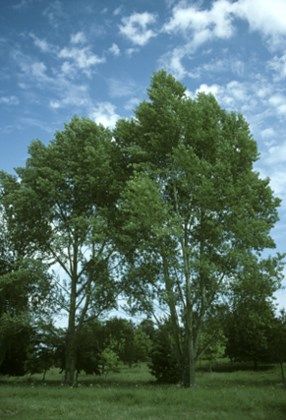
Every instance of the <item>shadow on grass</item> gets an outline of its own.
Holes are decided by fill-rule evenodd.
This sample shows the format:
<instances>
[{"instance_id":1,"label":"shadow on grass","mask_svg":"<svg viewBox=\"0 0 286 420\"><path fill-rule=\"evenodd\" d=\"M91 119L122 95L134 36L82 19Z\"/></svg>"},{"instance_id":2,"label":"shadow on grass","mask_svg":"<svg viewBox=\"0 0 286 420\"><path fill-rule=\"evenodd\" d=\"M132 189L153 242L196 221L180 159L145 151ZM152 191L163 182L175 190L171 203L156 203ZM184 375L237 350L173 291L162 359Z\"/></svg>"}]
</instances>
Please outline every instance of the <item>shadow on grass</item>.
<instances>
[{"instance_id":1,"label":"shadow on grass","mask_svg":"<svg viewBox=\"0 0 286 420\"><path fill-rule=\"evenodd\" d=\"M258 387L277 386L280 379L278 375L268 377L262 376L256 376L255 373L267 372L273 369L273 365L261 365L254 371L253 365L236 363L232 364L222 363L214 365L210 373L208 365L198 366L197 370L199 374L198 381L199 388L216 389L221 389L227 386L249 387ZM131 389L157 387L176 387L176 384L164 384L157 381L148 375L142 375L140 371L135 368L131 368L128 375L124 375L124 371L117 374L111 374L110 377L79 374L77 387L90 388L114 388L130 390ZM53 374L44 381L41 379L40 375L20 377L14 377L0 376L0 386L22 386L24 385L34 387L51 387L64 388L60 374L54 370ZM242 372L249 372L250 374L246 376ZM211 373L216 374L213 378ZM224 374L229 373L229 375Z\"/></svg>"},{"instance_id":2,"label":"shadow on grass","mask_svg":"<svg viewBox=\"0 0 286 420\"><path fill-rule=\"evenodd\" d=\"M211 371L210 368L207 364L205 365L198 366L197 369L198 372L204 372L231 373L241 371L245 371L260 372L272 370L275 366L269 364L265 365L259 365L255 368L253 364L243 363L231 363L227 364L216 364L212 366Z\"/></svg>"},{"instance_id":3,"label":"shadow on grass","mask_svg":"<svg viewBox=\"0 0 286 420\"><path fill-rule=\"evenodd\" d=\"M81 375L78 379L77 387L114 388L120 388L131 389L142 387L148 387L152 386L157 385L156 380L137 380L134 378L130 379L116 378L112 377L112 378L97 376L87 376ZM35 387L65 387L61 379L48 379L44 381L38 378L32 376L30 377L0 377L0 386L21 386L25 385Z\"/></svg>"}]
</instances>

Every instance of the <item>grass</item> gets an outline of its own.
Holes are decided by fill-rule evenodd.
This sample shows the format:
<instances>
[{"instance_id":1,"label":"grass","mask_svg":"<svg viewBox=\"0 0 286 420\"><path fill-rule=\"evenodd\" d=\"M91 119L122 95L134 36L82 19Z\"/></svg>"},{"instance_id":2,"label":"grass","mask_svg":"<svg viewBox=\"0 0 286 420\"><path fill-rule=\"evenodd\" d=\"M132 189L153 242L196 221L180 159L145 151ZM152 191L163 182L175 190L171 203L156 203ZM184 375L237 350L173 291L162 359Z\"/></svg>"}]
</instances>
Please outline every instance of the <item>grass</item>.
<instances>
[{"instance_id":1,"label":"grass","mask_svg":"<svg viewBox=\"0 0 286 420\"><path fill-rule=\"evenodd\" d=\"M9 418L33 420L50 419L116 419L121 420L132 419L225 419L229 420L236 419L286 419L286 389L281 386L278 366L267 370L253 371L241 370L233 372L207 372L199 371L197 379L198 386L192 390L174 386L159 385L154 382L145 364L130 368L123 368L120 373L110 374L107 378L87 376L83 375L79 378L79 388L65 388L60 385L60 378L56 370L48 371L45 383L41 383L40 376L35 375L31 378L1 378L0 387L0 419Z\"/></svg>"}]
</instances>

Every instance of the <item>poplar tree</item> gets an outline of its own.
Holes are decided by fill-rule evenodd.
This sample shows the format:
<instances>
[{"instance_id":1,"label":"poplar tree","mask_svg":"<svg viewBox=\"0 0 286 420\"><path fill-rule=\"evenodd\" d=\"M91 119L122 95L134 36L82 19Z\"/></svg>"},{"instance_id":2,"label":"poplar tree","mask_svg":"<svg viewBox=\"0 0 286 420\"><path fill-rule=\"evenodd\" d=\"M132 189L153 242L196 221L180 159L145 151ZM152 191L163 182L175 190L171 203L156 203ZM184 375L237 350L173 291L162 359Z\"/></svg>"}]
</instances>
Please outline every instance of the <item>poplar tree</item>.
<instances>
[{"instance_id":1,"label":"poplar tree","mask_svg":"<svg viewBox=\"0 0 286 420\"><path fill-rule=\"evenodd\" d=\"M32 142L29 149L29 156L25 166L16 169L16 176L1 173L2 197L10 229L14 242L21 253L41 260L50 266L54 273L54 282L62 292L57 298L61 300L62 308L67 312L68 320L65 349L65 383L73 385L75 381L76 353L77 335L87 319L95 318L103 311L116 305L117 284L113 276L114 272L111 268L115 254L115 248L112 239L112 215L119 188L119 181L114 172L115 168L114 159L116 152L110 131L88 119L74 118L63 130L56 133L54 139L46 145L38 140Z\"/></svg>"},{"instance_id":2,"label":"poplar tree","mask_svg":"<svg viewBox=\"0 0 286 420\"><path fill-rule=\"evenodd\" d=\"M252 166L258 158L257 146L242 115L222 109L212 95L199 94L196 98L188 97L184 86L164 71L160 71L153 76L148 93L148 99L138 106L132 119L119 121L114 136L133 172L122 197L121 208L124 220L124 228L122 232L122 248L128 257L129 269L125 277L128 281L138 308L154 313L158 304L167 310L170 321L172 346L180 369L183 383L187 386L194 386L196 361L200 355L199 350L200 335L206 320L214 309L228 295L249 258L259 268L262 250L276 246L269 234L278 218L277 209L279 202L270 188L268 179L262 179ZM272 277L279 277L279 258L271 272Z\"/></svg>"}]
</instances>

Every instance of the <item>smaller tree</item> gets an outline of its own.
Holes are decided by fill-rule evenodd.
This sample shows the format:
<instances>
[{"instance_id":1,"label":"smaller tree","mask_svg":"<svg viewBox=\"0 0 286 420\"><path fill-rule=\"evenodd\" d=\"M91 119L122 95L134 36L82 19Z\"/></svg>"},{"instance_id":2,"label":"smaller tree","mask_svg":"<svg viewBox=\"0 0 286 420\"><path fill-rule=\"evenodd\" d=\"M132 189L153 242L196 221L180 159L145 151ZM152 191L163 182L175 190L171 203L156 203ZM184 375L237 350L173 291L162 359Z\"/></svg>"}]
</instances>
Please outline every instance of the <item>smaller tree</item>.
<instances>
[{"instance_id":1,"label":"smaller tree","mask_svg":"<svg viewBox=\"0 0 286 420\"><path fill-rule=\"evenodd\" d=\"M43 375L42 381L44 381L48 370L56 365L56 354L58 346L61 341L60 330L56 329L51 322L49 323L44 323L40 322L42 323L38 323L34 329L29 345L29 349L28 356L26 363L26 370L32 374L37 373L42 373Z\"/></svg>"},{"instance_id":2,"label":"smaller tree","mask_svg":"<svg viewBox=\"0 0 286 420\"><path fill-rule=\"evenodd\" d=\"M178 383L182 378L182 368L179 364L174 351L174 347L172 344L172 340L173 340L170 326L170 322L166 322L166 323L160 326L155 332L153 340L153 343L150 354L150 361L149 366L151 374L154 375L159 383Z\"/></svg>"},{"instance_id":3,"label":"smaller tree","mask_svg":"<svg viewBox=\"0 0 286 420\"><path fill-rule=\"evenodd\" d=\"M115 372L119 372L120 368L120 362L119 357L115 351L110 347L106 347L103 351L101 355L100 362L101 373L105 375L106 378L107 374Z\"/></svg>"},{"instance_id":4,"label":"smaller tree","mask_svg":"<svg viewBox=\"0 0 286 420\"><path fill-rule=\"evenodd\" d=\"M270 360L274 362L279 363L281 371L282 384L286 385L286 381L284 369L283 365L286 361L286 314L285 310L282 310L279 317L275 318L269 332L269 354Z\"/></svg>"}]
</instances>

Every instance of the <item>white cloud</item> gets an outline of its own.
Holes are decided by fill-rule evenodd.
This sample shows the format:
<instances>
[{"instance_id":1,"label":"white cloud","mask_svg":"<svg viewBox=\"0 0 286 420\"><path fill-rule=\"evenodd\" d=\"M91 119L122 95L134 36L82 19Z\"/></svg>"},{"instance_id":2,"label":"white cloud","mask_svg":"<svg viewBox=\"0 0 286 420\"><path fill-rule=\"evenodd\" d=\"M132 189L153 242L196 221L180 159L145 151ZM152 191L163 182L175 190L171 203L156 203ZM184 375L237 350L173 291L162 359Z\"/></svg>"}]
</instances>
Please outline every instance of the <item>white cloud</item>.
<instances>
[{"instance_id":1,"label":"white cloud","mask_svg":"<svg viewBox=\"0 0 286 420\"><path fill-rule=\"evenodd\" d=\"M130 98L125 104L124 107L127 111L133 111L140 102L139 98L135 97Z\"/></svg>"},{"instance_id":2,"label":"white cloud","mask_svg":"<svg viewBox=\"0 0 286 420\"><path fill-rule=\"evenodd\" d=\"M114 42L108 50L111 54L115 56L119 56L120 54L120 49L116 43L115 44Z\"/></svg>"},{"instance_id":3,"label":"white cloud","mask_svg":"<svg viewBox=\"0 0 286 420\"><path fill-rule=\"evenodd\" d=\"M285 54L280 57L275 56L273 59L268 62L268 66L276 72L278 73L278 77L279 79L283 79L286 78L286 54Z\"/></svg>"},{"instance_id":4,"label":"white cloud","mask_svg":"<svg viewBox=\"0 0 286 420\"><path fill-rule=\"evenodd\" d=\"M70 38L70 42L73 44L81 44L86 43L86 37L84 33L80 31L81 32L78 32L74 34L72 34Z\"/></svg>"},{"instance_id":5,"label":"white cloud","mask_svg":"<svg viewBox=\"0 0 286 420\"><path fill-rule=\"evenodd\" d=\"M195 51L199 47L208 41L218 38L223 39L229 38L233 34L232 17L231 12L232 4L225 0L219 0L213 3L211 9L201 10L195 6L187 6L181 3L173 8L171 19L163 27L163 31L173 35L182 34L187 41L186 44L174 49L161 58L161 63L177 77L181 79L187 76L193 77L192 73L187 71L183 63L183 59L191 56Z\"/></svg>"},{"instance_id":6,"label":"white cloud","mask_svg":"<svg viewBox=\"0 0 286 420\"><path fill-rule=\"evenodd\" d=\"M60 91L57 99L50 100L49 104L52 109L56 110L60 108L69 107L81 108L88 109L91 103L89 95L87 86L83 85L79 85L66 82L66 89L63 89L63 91Z\"/></svg>"},{"instance_id":7,"label":"white cloud","mask_svg":"<svg viewBox=\"0 0 286 420\"><path fill-rule=\"evenodd\" d=\"M59 0L55 0L50 2L49 2L48 6L43 10L43 16L47 18L49 22L54 28L58 28L59 26L63 24L63 20L65 20L67 15L63 8L62 2Z\"/></svg>"},{"instance_id":8,"label":"white cloud","mask_svg":"<svg viewBox=\"0 0 286 420\"><path fill-rule=\"evenodd\" d=\"M0 104L11 106L12 105L17 105L19 104L19 100L16 96L12 95L10 96L0 96Z\"/></svg>"},{"instance_id":9,"label":"white cloud","mask_svg":"<svg viewBox=\"0 0 286 420\"><path fill-rule=\"evenodd\" d=\"M281 198L286 198L286 182L285 184L286 175L285 164L283 169L283 167L275 170L269 174L270 182L270 184L276 195Z\"/></svg>"},{"instance_id":10,"label":"white cloud","mask_svg":"<svg viewBox=\"0 0 286 420\"><path fill-rule=\"evenodd\" d=\"M186 2L180 2L172 8L172 15L168 22L164 25L162 31L174 35L180 34L187 40L185 44L176 48L164 56L161 60L168 69L180 78L187 76L192 77L192 73L187 71L183 63L183 59L189 57L201 46L205 43L219 39L226 39L231 37L235 31L235 19L240 19L248 22L250 30L255 31L259 31L266 39L270 47L281 45L285 46L286 28L286 0L239 0L235 1L227 0L217 0L212 2L211 8L200 9L198 6L188 6ZM284 57L280 61L273 63L285 78L286 68Z\"/></svg>"},{"instance_id":11,"label":"white cloud","mask_svg":"<svg viewBox=\"0 0 286 420\"><path fill-rule=\"evenodd\" d=\"M126 49L126 50L125 52L128 57L132 57L131 56L139 51L139 48L134 48L133 47Z\"/></svg>"},{"instance_id":12,"label":"white cloud","mask_svg":"<svg viewBox=\"0 0 286 420\"><path fill-rule=\"evenodd\" d=\"M91 119L92 119L97 123L109 128L113 128L120 117L116 112L116 109L114 105L109 102L99 102L91 111L89 115Z\"/></svg>"},{"instance_id":13,"label":"white cloud","mask_svg":"<svg viewBox=\"0 0 286 420\"><path fill-rule=\"evenodd\" d=\"M77 47L72 47L70 48L66 47L60 50L57 57L67 60L71 63L77 68L84 71L88 74L90 73L90 69L96 65L105 62L105 59L98 56L92 52L89 46L86 46L81 48Z\"/></svg>"},{"instance_id":14,"label":"white cloud","mask_svg":"<svg viewBox=\"0 0 286 420\"><path fill-rule=\"evenodd\" d=\"M166 32L174 32L179 31L184 34L189 35L191 31L195 37L199 34L199 38L206 39L213 37L224 38L229 38L233 33L234 29L232 21L234 17L242 19L247 21L251 30L255 30L259 31L265 35L273 36L274 35L286 35L286 4L285 0L239 0L232 2L229 0L216 0L210 9L201 10L195 6L188 7L183 4L174 7L171 19L163 28ZM202 36L203 32L206 35Z\"/></svg>"},{"instance_id":15,"label":"white cloud","mask_svg":"<svg viewBox=\"0 0 286 420\"><path fill-rule=\"evenodd\" d=\"M270 95L269 101L270 105L272 105L276 110L278 114L285 115L286 117L286 96L279 93L275 94L274 93L271 97Z\"/></svg>"},{"instance_id":16,"label":"white cloud","mask_svg":"<svg viewBox=\"0 0 286 420\"><path fill-rule=\"evenodd\" d=\"M61 70L64 75L70 78L72 78L74 77L76 73L76 69L74 65L74 64L71 63L65 60L61 66Z\"/></svg>"},{"instance_id":17,"label":"white cloud","mask_svg":"<svg viewBox=\"0 0 286 420\"><path fill-rule=\"evenodd\" d=\"M275 130L273 128L269 127L270 128L266 128L261 131L261 137L264 139L268 139L274 137L276 134Z\"/></svg>"},{"instance_id":18,"label":"white cloud","mask_svg":"<svg viewBox=\"0 0 286 420\"><path fill-rule=\"evenodd\" d=\"M121 14L123 7L122 5L120 6L115 9L114 8L113 15L115 16L119 16L117 15Z\"/></svg>"},{"instance_id":19,"label":"white cloud","mask_svg":"<svg viewBox=\"0 0 286 420\"><path fill-rule=\"evenodd\" d=\"M211 85L205 84L201 84L196 90L192 96L196 96L197 94L202 92L206 94L213 94L222 105L232 109L240 108L244 103L248 101L250 92L248 92L247 86L240 82L234 80L224 85L213 84Z\"/></svg>"},{"instance_id":20,"label":"white cloud","mask_svg":"<svg viewBox=\"0 0 286 420\"><path fill-rule=\"evenodd\" d=\"M210 10L200 10L195 6L188 7L180 5L174 7L172 16L169 22L164 25L163 30L170 33L179 32L186 36L192 35L191 45L195 48L213 37L224 38L229 38L233 32L231 17L232 4L225 0L219 0L214 2Z\"/></svg>"},{"instance_id":21,"label":"white cloud","mask_svg":"<svg viewBox=\"0 0 286 420\"><path fill-rule=\"evenodd\" d=\"M19 85L28 92L29 100L31 100L31 88L46 89L46 95L51 99L46 99L50 107L54 110L65 107L71 107L75 109L82 109L87 113L92 105L87 85L73 83L68 76L73 69L69 69L69 63L65 62L62 64L61 71L56 71L56 69L50 69L52 74L50 75L46 65L42 62L32 62L30 57L26 56L17 50L13 55L14 60L20 67L21 71L19 74Z\"/></svg>"},{"instance_id":22,"label":"white cloud","mask_svg":"<svg viewBox=\"0 0 286 420\"><path fill-rule=\"evenodd\" d=\"M155 30L149 28L149 26L154 24L157 20L153 14L146 12L142 13L135 13L127 17L122 18L122 23L119 27L120 33L129 39L133 43L137 45L142 46L148 43L150 39L156 36Z\"/></svg>"},{"instance_id":23,"label":"white cloud","mask_svg":"<svg viewBox=\"0 0 286 420\"><path fill-rule=\"evenodd\" d=\"M268 149L267 156L264 160L264 162L270 165L276 165L280 163L285 163L286 161L286 141L283 142L278 144L274 146L272 146ZM286 183L284 178L283 182L284 180L285 187L286 189Z\"/></svg>"},{"instance_id":24,"label":"white cloud","mask_svg":"<svg viewBox=\"0 0 286 420\"><path fill-rule=\"evenodd\" d=\"M37 36L32 33L30 35L34 42L34 45L39 48L42 52L50 52L52 49L50 45L45 39L41 39L37 37Z\"/></svg>"},{"instance_id":25,"label":"white cloud","mask_svg":"<svg viewBox=\"0 0 286 420\"><path fill-rule=\"evenodd\" d=\"M232 11L236 16L248 21L251 30L256 30L267 36L273 36L286 35L286 4L285 0L238 0L232 4Z\"/></svg>"},{"instance_id":26,"label":"white cloud","mask_svg":"<svg viewBox=\"0 0 286 420\"><path fill-rule=\"evenodd\" d=\"M50 77L47 74L47 69L46 65L42 62L34 62L29 65L25 65L25 64L22 66L23 70L27 72L30 72L30 75L38 81L41 82L46 82L50 81Z\"/></svg>"},{"instance_id":27,"label":"white cloud","mask_svg":"<svg viewBox=\"0 0 286 420\"><path fill-rule=\"evenodd\" d=\"M199 88L196 90L195 94L201 93L210 94L215 95L213 96L218 96L219 92L220 92L221 88L220 86L216 84L210 85L205 84L201 84Z\"/></svg>"},{"instance_id":28,"label":"white cloud","mask_svg":"<svg viewBox=\"0 0 286 420\"><path fill-rule=\"evenodd\" d=\"M189 75L187 71L182 62L183 58L189 54L188 45L188 44L184 45L186 46L178 47L167 53L162 56L159 60L159 66L164 68L173 74L176 78L181 79L188 75Z\"/></svg>"}]
</instances>

